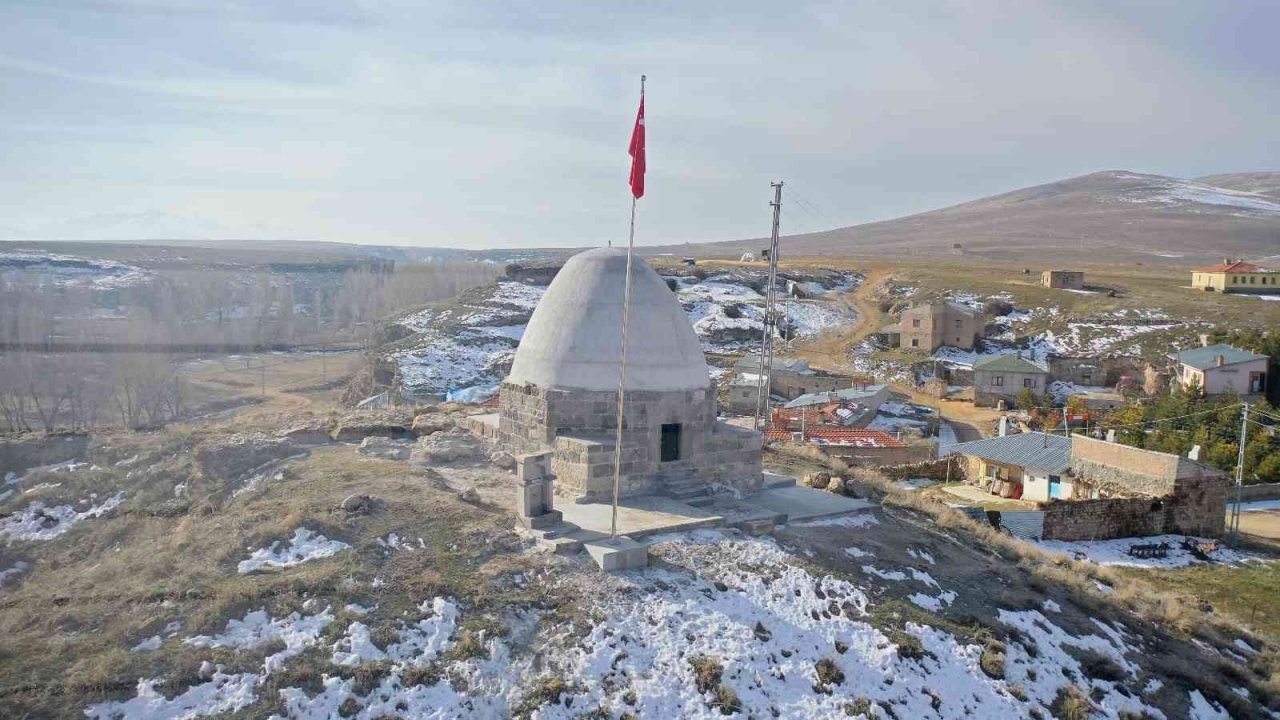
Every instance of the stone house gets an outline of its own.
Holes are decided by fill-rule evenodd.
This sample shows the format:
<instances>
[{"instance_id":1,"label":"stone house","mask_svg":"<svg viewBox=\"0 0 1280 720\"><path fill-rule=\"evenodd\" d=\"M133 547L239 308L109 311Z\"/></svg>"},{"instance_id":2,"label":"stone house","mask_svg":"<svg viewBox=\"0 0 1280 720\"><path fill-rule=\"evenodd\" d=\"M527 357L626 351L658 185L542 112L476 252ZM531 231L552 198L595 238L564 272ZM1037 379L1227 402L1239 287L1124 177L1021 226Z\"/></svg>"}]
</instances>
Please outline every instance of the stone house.
<instances>
[{"instance_id":1,"label":"stone house","mask_svg":"<svg viewBox=\"0 0 1280 720\"><path fill-rule=\"evenodd\" d=\"M772 358L769 374L769 393L789 400L810 393L839 391L851 387L854 381L851 376L832 373L810 367L808 362L800 359L782 358ZM753 382L760 372L760 355L756 353L744 356L735 363L734 369L746 376ZM755 395L750 400L752 408L755 402Z\"/></svg>"},{"instance_id":2,"label":"stone house","mask_svg":"<svg viewBox=\"0 0 1280 720\"><path fill-rule=\"evenodd\" d=\"M1067 437L1031 432L952 445L947 454L959 456L968 481L1001 496L1037 502L1036 521L1036 537L1048 540L1093 540L1166 534L1184 534L1213 537L1223 534L1230 477L1220 470L1178 455L1150 451L1079 435Z\"/></svg>"},{"instance_id":3,"label":"stone house","mask_svg":"<svg viewBox=\"0 0 1280 720\"><path fill-rule=\"evenodd\" d=\"M1265 391L1269 357L1260 355L1225 344L1216 344L1173 353L1168 356L1173 365L1173 375L1181 388L1198 387L1203 395L1217 395L1230 391L1242 396L1260 394Z\"/></svg>"},{"instance_id":4,"label":"stone house","mask_svg":"<svg viewBox=\"0 0 1280 720\"><path fill-rule=\"evenodd\" d=\"M1280 293L1280 271L1270 269L1246 262L1225 260L1220 264L1192 269L1192 287L1208 292L1237 293Z\"/></svg>"},{"instance_id":5,"label":"stone house","mask_svg":"<svg viewBox=\"0 0 1280 720\"><path fill-rule=\"evenodd\" d=\"M983 312L954 302L937 302L910 308L902 312L898 326L899 347L906 349L931 353L943 345L965 349L972 349L981 336L983 325ZM887 328L882 328L881 333L886 334Z\"/></svg>"},{"instance_id":6,"label":"stone house","mask_svg":"<svg viewBox=\"0 0 1280 720\"><path fill-rule=\"evenodd\" d=\"M1085 286L1084 275L1082 271L1051 269L1042 272L1041 283L1045 288L1082 290Z\"/></svg>"},{"instance_id":7,"label":"stone house","mask_svg":"<svg viewBox=\"0 0 1280 720\"><path fill-rule=\"evenodd\" d=\"M1071 441L1068 437L1037 432L1027 432L952 445L948 454L959 455L962 459L964 474L970 482L1000 497L1045 502L1053 498L1071 497L1073 490L1069 475Z\"/></svg>"},{"instance_id":8,"label":"stone house","mask_svg":"<svg viewBox=\"0 0 1280 720\"><path fill-rule=\"evenodd\" d=\"M994 407L1003 399L1009 405L1025 388L1038 396L1046 393L1048 373L1046 369L1017 355L997 355L983 358L973 365L974 382L974 405L982 407Z\"/></svg>"}]
</instances>

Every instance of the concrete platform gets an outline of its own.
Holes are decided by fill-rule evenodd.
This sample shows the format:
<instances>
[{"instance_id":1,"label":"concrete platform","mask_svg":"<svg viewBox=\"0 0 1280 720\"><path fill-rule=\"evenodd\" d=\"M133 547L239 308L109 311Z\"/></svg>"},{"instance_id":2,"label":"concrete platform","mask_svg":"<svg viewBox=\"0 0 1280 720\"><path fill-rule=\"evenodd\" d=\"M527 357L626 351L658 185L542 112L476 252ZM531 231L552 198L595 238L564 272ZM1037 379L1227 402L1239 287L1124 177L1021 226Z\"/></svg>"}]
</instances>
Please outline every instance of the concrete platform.
<instances>
[{"instance_id":1,"label":"concrete platform","mask_svg":"<svg viewBox=\"0 0 1280 720\"><path fill-rule=\"evenodd\" d=\"M603 572L609 572L647 567L647 546L629 537L621 535L613 539L608 538L584 543L584 547Z\"/></svg>"},{"instance_id":2,"label":"concrete platform","mask_svg":"<svg viewBox=\"0 0 1280 720\"><path fill-rule=\"evenodd\" d=\"M767 489L753 495L743 501L762 510L785 516L784 522L795 522L847 514L874 508L875 504L867 500L837 495L821 490L796 486Z\"/></svg>"},{"instance_id":3,"label":"concrete platform","mask_svg":"<svg viewBox=\"0 0 1280 720\"><path fill-rule=\"evenodd\" d=\"M633 538L638 538L655 534L725 526L725 518L710 507L697 507L662 496L644 496L623 499L618 508L618 533ZM581 528L570 536L585 542L606 537L610 534L612 507L610 503L557 503L557 510L563 514L563 520Z\"/></svg>"},{"instance_id":4,"label":"concrete platform","mask_svg":"<svg viewBox=\"0 0 1280 720\"><path fill-rule=\"evenodd\" d=\"M779 483L778 485L741 499L717 495L708 506L698 507L663 496L647 496L625 499L618 508L618 534L637 539L664 533L723 527L739 528L750 534L762 534L781 524L842 515L868 510L875 506L871 501L834 495L825 491ZM586 544L609 537L612 507L609 503L564 504L558 506L565 522L578 528L563 535Z\"/></svg>"}]
</instances>

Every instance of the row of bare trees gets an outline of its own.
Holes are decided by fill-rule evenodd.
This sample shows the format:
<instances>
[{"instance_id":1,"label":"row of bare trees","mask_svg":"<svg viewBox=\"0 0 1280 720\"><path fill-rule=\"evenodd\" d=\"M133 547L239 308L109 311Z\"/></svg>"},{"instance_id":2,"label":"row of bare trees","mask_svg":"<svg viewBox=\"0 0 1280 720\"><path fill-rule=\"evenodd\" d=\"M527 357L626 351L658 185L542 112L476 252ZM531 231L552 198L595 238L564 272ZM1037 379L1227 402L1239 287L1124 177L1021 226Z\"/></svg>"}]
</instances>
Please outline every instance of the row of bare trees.
<instances>
[{"instance_id":1,"label":"row of bare trees","mask_svg":"<svg viewBox=\"0 0 1280 720\"><path fill-rule=\"evenodd\" d=\"M472 262L426 262L392 266L387 262L336 270L331 266L244 269L168 268L156 272L150 281L122 288L104 288L86 284L58 284L41 275L0 274L0 432L78 430L107 425L135 428L160 425L189 412L190 393L179 367L180 361L197 355L207 357L231 348L316 345L361 341L376 322L396 312L452 296L474 286L490 282L501 272L497 265Z\"/></svg>"}]
</instances>

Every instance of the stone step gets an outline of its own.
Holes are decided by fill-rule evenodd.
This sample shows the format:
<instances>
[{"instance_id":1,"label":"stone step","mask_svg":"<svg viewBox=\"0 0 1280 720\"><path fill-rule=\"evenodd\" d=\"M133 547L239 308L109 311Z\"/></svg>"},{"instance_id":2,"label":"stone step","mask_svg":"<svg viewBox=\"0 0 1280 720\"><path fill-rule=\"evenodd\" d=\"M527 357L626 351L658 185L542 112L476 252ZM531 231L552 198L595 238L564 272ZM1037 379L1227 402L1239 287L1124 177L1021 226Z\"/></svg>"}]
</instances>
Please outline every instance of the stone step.
<instances>
[{"instance_id":1,"label":"stone step","mask_svg":"<svg viewBox=\"0 0 1280 720\"><path fill-rule=\"evenodd\" d=\"M688 505L694 507L708 507L715 503L715 498L709 495L704 495L704 496L685 499L683 502Z\"/></svg>"},{"instance_id":2,"label":"stone step","mask_svg":"<svg viewBox=\"0 0 1280 720\"><path fill-rule=\"evenodd\" d=\"M583 543L579 540L566 537L557 537L555 538L546 538L538 540L538 545L557 555L574 555L579 553L583 548Z\"/></svg>"},{"instance_id":3,"label":"stone step","mask_svg":"<svg viewBox=\"0 0 1280 720\"><path fill-rule=\"evenodd\" d=\"M693 486L676 489L668 488L666 495L671 498L682 501L688 501L695 498L706 497L710 495L709 490L704 486Z\"/></svg>"}]
</instances>

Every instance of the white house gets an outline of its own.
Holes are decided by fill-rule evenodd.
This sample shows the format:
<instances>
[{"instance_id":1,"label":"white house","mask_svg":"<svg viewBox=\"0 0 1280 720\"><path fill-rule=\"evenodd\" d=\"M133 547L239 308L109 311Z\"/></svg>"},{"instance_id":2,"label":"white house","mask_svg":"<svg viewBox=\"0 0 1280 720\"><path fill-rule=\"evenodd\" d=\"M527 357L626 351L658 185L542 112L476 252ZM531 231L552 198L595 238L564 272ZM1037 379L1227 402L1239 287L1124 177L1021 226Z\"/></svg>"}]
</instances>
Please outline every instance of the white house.
<instances>
[{"instance_id":1,"label":"white house","mask_svg":"<svg viewBox=\"0 0 1280 720\"><path fill-rule=\"evenodd\" d=\"M1254 395L1265 391L1269 358L1225 344L1216 344L1170 354L1169 358L1176 364L1177 382L1183 388L1194 386L1200 388L1204 395L1214 395L1232 391L1240 395Z\"/></svg>"}]
</instances>

